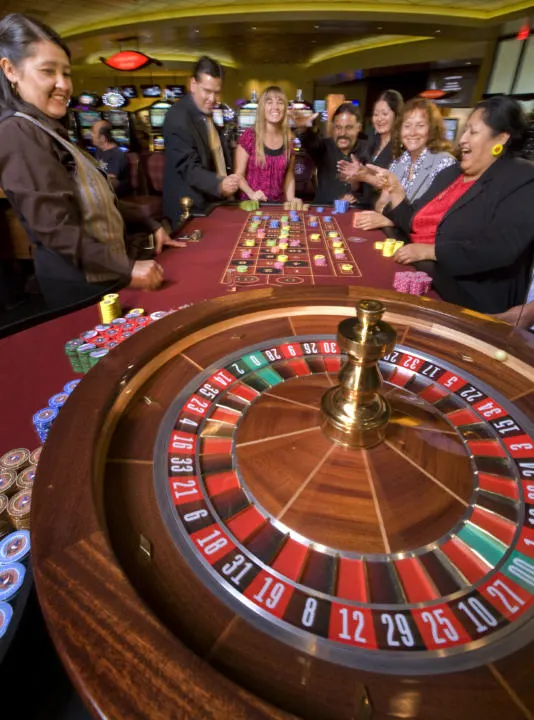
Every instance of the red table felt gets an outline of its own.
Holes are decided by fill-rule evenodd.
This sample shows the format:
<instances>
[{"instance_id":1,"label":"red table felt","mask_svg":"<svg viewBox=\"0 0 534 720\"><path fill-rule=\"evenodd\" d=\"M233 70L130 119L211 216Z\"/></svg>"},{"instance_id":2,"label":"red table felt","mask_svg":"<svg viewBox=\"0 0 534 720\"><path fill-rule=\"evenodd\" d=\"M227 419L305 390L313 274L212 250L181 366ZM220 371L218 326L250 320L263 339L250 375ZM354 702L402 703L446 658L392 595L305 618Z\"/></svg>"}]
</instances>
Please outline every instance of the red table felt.
<instances>
[{"instance_id":1,"label":"red table felt","mask_svg":"<svg viewBox=\"0 0 534 720\"><path fill-rule=\"evenodd\" d=\"M27 447L31 449L40 444L32 424L33 413L47 406L49 397L61 391L66 382L80 376L74 374L64 351L65 342L100 323L97 304L0 340L0 395L4 417L0 425L0 455L13 447ZM192 219L182 233L189 233L195 229L201 230L203 235L201 240L182 249L166 249L158 259L164 269L166 281L160 290L153 292L124 290L119 293L123 310L141 306L148 313L180 306L225 294L225 288L220 281L239 234L249 214L234 206L215 208L209 217ZM362 278L337 277L321 278L320 284L347 284L392 289L394 275L399 269L410 270L409 266L400 267L392 258L384 258L374 247L374 241L383 239L382 231L366 232L352 228L352 213L334 216L346 238L359 237L365 242L350 242L350 247L362 273ZM239 292L261 287L257 284L238 289ZM315 207L309 213L317 214ZM332 211L325 209L324 214Z\"/></svg>"}]
</instances>

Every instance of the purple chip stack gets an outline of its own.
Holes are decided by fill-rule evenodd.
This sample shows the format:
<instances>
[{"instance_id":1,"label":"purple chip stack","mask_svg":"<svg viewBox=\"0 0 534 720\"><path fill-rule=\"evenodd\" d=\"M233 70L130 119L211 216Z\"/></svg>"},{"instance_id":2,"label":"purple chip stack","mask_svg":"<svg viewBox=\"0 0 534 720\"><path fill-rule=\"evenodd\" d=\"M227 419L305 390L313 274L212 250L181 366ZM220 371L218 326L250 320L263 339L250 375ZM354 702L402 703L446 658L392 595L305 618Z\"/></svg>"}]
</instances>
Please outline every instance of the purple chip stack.
<instances>
[{"instance_id":1,"label":"purple chip stack","mask_svg":"<svg viewBox=\"0 0 534 720\"><path fill-rule=\"evenodd\" d=\"M393 286L396 291L416 295L424 295L429 291L432 280L430 276L423 272L396 272L394 278Z\"/></svg>"}]
</instances>

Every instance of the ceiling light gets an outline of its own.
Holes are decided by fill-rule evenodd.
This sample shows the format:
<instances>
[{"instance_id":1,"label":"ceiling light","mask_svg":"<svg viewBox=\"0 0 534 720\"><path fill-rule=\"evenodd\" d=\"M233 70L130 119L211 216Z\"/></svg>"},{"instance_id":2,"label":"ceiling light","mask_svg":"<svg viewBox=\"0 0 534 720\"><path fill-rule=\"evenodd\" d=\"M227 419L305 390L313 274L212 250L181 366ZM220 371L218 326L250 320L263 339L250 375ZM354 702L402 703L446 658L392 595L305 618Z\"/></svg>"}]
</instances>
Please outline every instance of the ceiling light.
<instances>
[{"instance_id":1,"label":"ceiling light","mask_svg":"<svg viewBox=\"0 0 534 720\"><path fill-rule=\"evenodd\" d=\"M198 33L200 32L199 29L194 29L196 30L193 32Z\"/></svg>"},{"instance_id":2,"label":"ceiling light","mask_svg":"<svg viewBox=\"0 0 534 720\"><path fill-rule=\"evenodd\" d=\"M378 26L377 28L378 30L382 30L383 28L383 26Z\"/></svg>"},{"instance_id":3,"label":"ceiling light","mask_svg":"<svg viewBox=\"0 0 534 720\"><path fill-rule=\"evenodd\" d=\"M320 26L318 25L314 25L314 29L319 29Z\"/></svg>"},{"instance_id":4,"label":"ceiling light","mask_svg":"<svg viewBox=\"0 0 534 720\"><path fill-rule=\"evenodd\" d=\"M436 32L435 33L437 34L441 32L442 31L438 29L434 31Z\"/></svg>"},{"instance_id":5,"label":"ceiling light","mask_svg":"<svg viewBox=\"0 0 534 720\"><path fill-rule=\"evenodd\" d=\"M256 30L258 28L256 26L252 26L252 30Z\"/></svg>"}]
</instances>

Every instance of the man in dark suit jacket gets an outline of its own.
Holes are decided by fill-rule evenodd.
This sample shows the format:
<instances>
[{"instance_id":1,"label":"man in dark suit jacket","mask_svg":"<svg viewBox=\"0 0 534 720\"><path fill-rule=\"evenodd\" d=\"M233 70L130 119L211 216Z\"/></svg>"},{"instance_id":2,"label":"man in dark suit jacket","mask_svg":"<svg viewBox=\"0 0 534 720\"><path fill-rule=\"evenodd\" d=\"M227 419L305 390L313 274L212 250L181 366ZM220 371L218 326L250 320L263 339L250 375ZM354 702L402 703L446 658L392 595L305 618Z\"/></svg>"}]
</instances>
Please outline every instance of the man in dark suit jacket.
<instances>
[{"instance_id":1,"label":"man in dark suit jacket","mask_svg":"<svg viewBox=\"0 0 534 720\"><path fill-rule=\"evenodd\" d=\"M238 188L238 176L229 173L232 164L230 154L224 138L213 124L212 112L222 85L222 67L209 57L202 57L196 64L190 86L190 93L183 99L177 102L167 113L164 125L165 153L165 167L163 191L163 204L164 214L175 228L181 211L180 199L187 196L193 200L193 212L203 212L209 204L232 197Z\"/></svg>"}]
</instances>

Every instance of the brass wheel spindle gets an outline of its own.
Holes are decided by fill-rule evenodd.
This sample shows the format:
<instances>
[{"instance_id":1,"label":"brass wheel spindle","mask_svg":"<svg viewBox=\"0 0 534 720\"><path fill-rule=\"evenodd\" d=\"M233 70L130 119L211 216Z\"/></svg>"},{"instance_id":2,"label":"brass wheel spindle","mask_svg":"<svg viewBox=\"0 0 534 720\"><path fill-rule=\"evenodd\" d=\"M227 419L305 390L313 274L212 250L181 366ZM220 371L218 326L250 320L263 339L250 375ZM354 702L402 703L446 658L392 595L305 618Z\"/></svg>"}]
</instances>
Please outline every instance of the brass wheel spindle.
<instances>
[{"instance_id":1,"label":"brass wheel spindle","mask_svg":"<svg viewBox=\"0 0 534 720\"><path fill-rule=\"evenodd\" d=\"M348 357L338 376L339 384L327 391L322 398L321 405L323 418L322 427L326 435L339 444L354 447L372 447L383 441L390 416L390 405L380 392L382 379L377 362L394 347L396 340L396 331L381 319L386 307L379 301L364 299L357 304L357 319L347 318L338 325L338 341L341 352L346 353Z\"/></svg>"}]
</instances>

